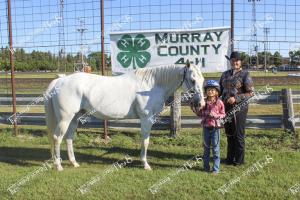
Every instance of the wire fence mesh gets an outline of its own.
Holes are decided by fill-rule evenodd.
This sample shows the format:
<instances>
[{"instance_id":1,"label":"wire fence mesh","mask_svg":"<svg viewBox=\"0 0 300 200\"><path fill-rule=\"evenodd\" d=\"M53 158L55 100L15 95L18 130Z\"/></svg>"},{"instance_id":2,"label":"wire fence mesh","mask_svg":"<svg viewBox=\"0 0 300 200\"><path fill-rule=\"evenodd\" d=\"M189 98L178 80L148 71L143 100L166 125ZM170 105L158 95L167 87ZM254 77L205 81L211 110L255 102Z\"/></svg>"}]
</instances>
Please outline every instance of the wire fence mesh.
<instances>
[{"instance_id":1,"label":"wire fence mesh","mask_svg":"<svg viewBox=\"0 0 300 200\"><path fill-rule=\"evenodd\" d=\"M54 1L30 0L12 0L12 21L13 43L17 70L50 70L73 71L76 65L81 59L81 51L85 60L95 69L100 67L101 38L101 5L99 0L77 1L73 0L69 1L61 0ZM300 40L298 36L300 21L299 2L295 0L277 0L273 1L259 0L235 0L234 5L234 41L235 49L246 53L244 64L252 67L261 66L299 65L299 56ZM206 1L184 0L167 1L151 0L105 0L104 5L104 24L105 52L107 56L107 63L109 67L110 43L109 33L119 31L153 30L172 29L190 29L216 27L231 26L231 1L227 0ZM8 52L7 0L0 0L0 12L1 70L9 69Z\"/></svg>"},{"instance_id":2,"label":"wire fence mesh","mask_svg":"<svg viewBox=\"0 0 300 200\"><path fill-rule=\"evenodd\" d=\"M104 53L107 71L111 71L110 52L110 33L149 30L170 30L181 29L188 30L204 28L225 27L232 27L234 34L233 44L236 50L243 52L243 66L253 69L278 67L277 69L299 69L300 61L300 40L298 36L300 21L299 2L295 0L276 0L272 1L260 0L216 0L212 1L196 0L169 0L165 1L155 0L104 0ZM99 73L101 66L101 0L88 0L84 1L78 0L11 0L13 50L9 48L8 17L8 0L0 0L0 39L1 43L0 58L1 71L6 73L0 75L0 94L5 98L11 95L11 85L9 77L10 64L9 57L10 52L13 52L16 71L71 72L78 70L84 65L90 65L94 73ZM40 74L29 73L24 73L16 79L16 92L19 98L28 95L41 95L51 80L56 77L56 73ZM272 79L264 79L264 77L255 77L256 88L262 87L268 84L277 91L282 87L291 86L293 90L299 90L298 79L294 78L276 77ZM282 109L280 103L268 102L263 105L251 105L251 115L282 115ZM38 105L29 112L38 113L44 113L42 105ZM1 111L10 112L12 108L2 103ZM188 116L194 115L187 109L183 107L183 115ZM298 102L295 106L295 112L299 112ZM215 74L209 77L216 78L221 74ZM234 13L234 23L230 22ZM232 10L232 2L234 2L234 10Z\"/></svg>"}]
</instances>

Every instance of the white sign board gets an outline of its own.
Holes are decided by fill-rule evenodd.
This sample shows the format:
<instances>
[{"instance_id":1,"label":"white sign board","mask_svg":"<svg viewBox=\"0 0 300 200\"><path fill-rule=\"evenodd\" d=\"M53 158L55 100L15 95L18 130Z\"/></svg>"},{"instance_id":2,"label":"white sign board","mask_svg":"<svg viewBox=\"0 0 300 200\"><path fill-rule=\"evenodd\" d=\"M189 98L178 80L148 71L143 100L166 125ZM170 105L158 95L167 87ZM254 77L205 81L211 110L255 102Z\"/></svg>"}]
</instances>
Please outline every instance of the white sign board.
<instances>
[{"instance_id":1,"label":"white sign board","mask_svg":"<svg viewBox=\"0 0 300 200\"><path fill-rule=\"evenodd\" d=\"M139 68L178 64L184 64L188 60L195 65L200 67L202 72L222 72L227 70L227 60L224 56L229 54L230 50L230 27L223 27L221 28L198 29L188 30L164 30L152 31L126 32L111 33L110 38L112 69L113 73L122 73Z\"/></svg>"}]
</instances>

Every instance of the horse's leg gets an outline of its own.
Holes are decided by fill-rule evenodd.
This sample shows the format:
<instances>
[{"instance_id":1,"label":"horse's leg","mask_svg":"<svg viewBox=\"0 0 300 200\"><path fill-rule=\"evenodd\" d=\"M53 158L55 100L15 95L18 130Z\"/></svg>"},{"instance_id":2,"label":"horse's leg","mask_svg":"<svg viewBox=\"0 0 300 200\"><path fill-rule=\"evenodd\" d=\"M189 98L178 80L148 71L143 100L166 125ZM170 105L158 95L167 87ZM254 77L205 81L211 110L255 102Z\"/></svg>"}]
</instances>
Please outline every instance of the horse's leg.
<instances>
[{"instance_id":1,"label":"horse's leg","mask_svg":"<svg viewBox=\"0 0 300 200\"><path fill-rule=\"evenodd\" d=\"M74 167L78 167L80 166L77 162L75 158L73 147L73 138L68 139L68 138L66 139L68 154L69 160Z\"/></svg>"},{"instance_id":2,"label":"horse's leg","mask_svg":"<svg viewBox=\"0 0 300 200\"><path fill-rule=\"evenodd\" d=\"M147 161L147 151L149 143L151 127L152 127L152 123L151 120L147 119L141 119L141 131L142 135L141 148L141 161L142 161L144 165L144 169L149 170L151 170L151 168Z\"/></svg>"},{"instance_id":3,"label":"horse's leg","mask_svg":"<svg viewBox=\"0 0 300 200\"><path fill-rule=\"evenodd\" d=\"M70 122L69 128L66 135L66 140L68 155L69 160L74 167L79 167L79 165L76 161L73 148L73 144L74 134L76 130L77 126L77 117L74 117L74 118L71 123Z\"/></svg>"},{"instance_id":4,"label":"horse's leg","mask_svg":"<svg viewBox=\"0 0 300 200\"><path fill-rule=\"evenodd\" d=\"M67 131L71 120L61 120L58 124L55 130L54 139L54 164L59 172L63 170L63 167L61 165L61 159L62 161L60 154L60 147L63 137Z\"/></svg>"},{"instance_id":5,"label":"horse's leg","mask_svg":"<svg viewBox=\"0 0 300 200\"><path fill-rule=\"evenodd\" d=\"M58 171L62 171L63 169L63 167L61 165L60 147L60 145L62 141L63 136L59 135L60 136L54 135L54 160L54 164L56 168ZM57 131L59 131L58 129Z\"/></svg>"}]
</instances>

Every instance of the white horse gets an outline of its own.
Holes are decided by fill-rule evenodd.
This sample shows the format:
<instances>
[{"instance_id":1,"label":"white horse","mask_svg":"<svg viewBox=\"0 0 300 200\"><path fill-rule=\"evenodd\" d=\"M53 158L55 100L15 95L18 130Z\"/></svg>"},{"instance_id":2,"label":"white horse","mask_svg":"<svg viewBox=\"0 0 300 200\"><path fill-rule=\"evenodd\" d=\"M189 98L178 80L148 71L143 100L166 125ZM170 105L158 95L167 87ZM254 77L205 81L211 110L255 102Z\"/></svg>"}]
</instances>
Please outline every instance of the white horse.
<instances>
[{"instance_id":1,"label":"white horse","mask_svg":"<svg viewBox=\"0 0 300 200\"><path fill-rule=\"evenodd\" d=\"M199 68L188 63L186 66L167 66L139 69L119 76L109 77L85 73L77 73L53 80L48 87L45 97L45 103L46 121L51 147L51 152L54 164L59 171L63 170L61 164L60 149L60 145L64 136L66 136L67 149L69 160L75 168L80 166L75 159L73 148L73 143L74 133L78 124L78 118L85 113L92 111L92 115L97 118L104 119L112 119L139 118L141 123L142 142L141 143L141 159L144 165L144 169L151 170L151 168L147 161L147 150L149 142L150 131L153 124L153 116L163 110L164 103L170 95L174 93L179 87L183 85L184 91L189 91L194 92L193 99L194 103L199 107L204 106L203 88L202 90L204 79Z\"/></svg>"}]
</instances>

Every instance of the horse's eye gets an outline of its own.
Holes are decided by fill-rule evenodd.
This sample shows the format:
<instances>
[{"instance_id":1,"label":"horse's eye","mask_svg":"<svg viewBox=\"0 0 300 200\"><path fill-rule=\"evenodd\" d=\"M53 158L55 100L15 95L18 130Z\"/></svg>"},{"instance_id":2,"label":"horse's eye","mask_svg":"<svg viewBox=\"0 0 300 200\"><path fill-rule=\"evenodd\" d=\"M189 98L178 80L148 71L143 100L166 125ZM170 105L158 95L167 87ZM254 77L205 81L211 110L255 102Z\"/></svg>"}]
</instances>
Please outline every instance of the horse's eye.
<instances>
[{"instance_id":1,"label":"horse's eye","mask_svg":"<svg viewBox=\"0 0 300 200\"><path fill-rule=\"evenodd\" d=\"M195 84L195 80L190 81L194 84Z\"/></svg>"}]
</instances>

